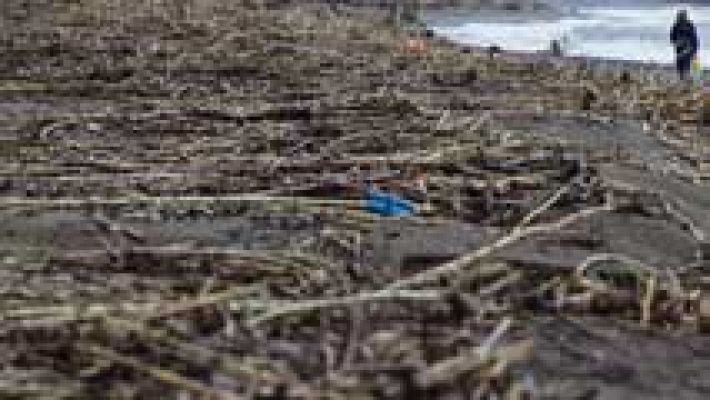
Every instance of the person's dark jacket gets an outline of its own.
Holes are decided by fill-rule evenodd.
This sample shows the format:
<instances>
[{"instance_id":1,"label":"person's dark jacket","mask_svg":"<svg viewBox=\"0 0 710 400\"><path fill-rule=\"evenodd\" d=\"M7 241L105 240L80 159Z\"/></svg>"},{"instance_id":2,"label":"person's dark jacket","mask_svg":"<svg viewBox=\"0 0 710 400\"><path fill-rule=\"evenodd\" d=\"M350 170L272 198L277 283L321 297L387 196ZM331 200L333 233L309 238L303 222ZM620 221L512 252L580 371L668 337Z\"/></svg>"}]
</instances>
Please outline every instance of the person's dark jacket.
<instances>
[{"instance_id":1,"label":"person's dark jacket","mask_svg":"<svg viewBox=\"0 0 710 400\"><path fill-rule=\"evenodd\" d=\"M672 28L670 38L671 41L675 46L676 53L678 57L685 57L692 58L697 53L698 47L698 39L695 27L690 21L686 20L684 21L677 21Z\"/></svg>"}]
</instances>

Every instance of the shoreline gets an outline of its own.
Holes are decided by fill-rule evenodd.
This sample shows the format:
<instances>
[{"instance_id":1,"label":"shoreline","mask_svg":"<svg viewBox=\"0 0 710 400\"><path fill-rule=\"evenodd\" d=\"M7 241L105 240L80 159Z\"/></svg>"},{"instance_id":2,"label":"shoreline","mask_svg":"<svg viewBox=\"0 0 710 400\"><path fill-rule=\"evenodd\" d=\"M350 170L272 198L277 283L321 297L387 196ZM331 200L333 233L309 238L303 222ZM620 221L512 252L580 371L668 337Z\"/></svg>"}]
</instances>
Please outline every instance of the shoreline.
<instances>
[{"instance_id":1,"label":"shoreline","mask_svg":"<svg viewBox=\"0 0 710 400\"><path fill-rule=\"evenodd\" d=\"M556 35L554 30L550 31L548 25L571 17L575 22L579 19L597 24L602 29L617 29L615 25L632 23L628 16L621 17L619 21L606 17L608 11L618 8L601 5L578 4L579 9L562 11L565 1L558 7L553 7L552 11L503 13L497 10L486 9L477 11L461 10L455 9L443 12L433 11L423 13L422 18L428 28L464 46L486 46L491 43L505 49L507 40L522 50L511 50L510 53L531 58L547 53L549 44L542 42L544 36L550 36L550 41ZM652 39L640 39L639 46L633 47L633 41L636 30L629 30L628 37L624 36L622 45L631 50L619 52L617 57L604 55L604 47L598 48L598 38L590 37L585 24L575 28L577 24L568 25L568 29L579 29L579 48L595 54L580 54L571 49L565 57L578 61L588 60L590 64L597 66L606 64L612 67L619 67L653 69L665 72L673 71L675 63L670 44L662 43L657 29L666 29L665 25L661 28L655 18L652 33L638 33L652 35ZM515 35L508 33L501 43L496 43L496 35L490 36L485 33L486 26L472 27L471 39L483 44L478 45L466 42L468 37L463 27L467 24L501 24L506 29L513 29L517 23L533 24L544 23L541 33L535 35L534 43L518 42ZM630 2L620 6L641 12L646 9L653 10L665 10L673 5L665 2L654 2L650 4ZM707 73L710 63L706 57L709 50L701 48L699 54L703 70ZM698 15L698 29L707 29L705 7L703 13ZM640 48L653 52L653 60L649 60ZM479 31L482 36L476 40L475 34ZM669 16L668 29L672 23L672 16ZM612 49L607 49L609 54L617 53ZM602 13L597 16L596 8ZM585 43L591 40L589 47Z\"/></svg>"},{"instance_id":2,"label":"shoreline","mask_svg":"<svg viewBox=\"0 0 710 400\"><path fill-rule=\"evenodd\" d=\"M601 71L616 72L630 71L641 72L645 74L654 74L668 81L677 80L677 74L673 64L653 61L644 61L583 55L570 55L554 56L547 50L536 51L532 50L528 51L508 50L501 47L499 56L517 62L525 62L548 63L562 65L570 67L578 67L583 65L587 68ZM435 37L437 41L458 49L464 53L488 54L489 47L471 44L456 40L437 32L435 28L427 24L425 30L426 34ZM710 76L710 65L703 67L704 80Z\"/></svg>"},{"instance_id":3,"label":"shoreline","mask_svg":"<svg viewBox=\"0 0 710 400\"><path fill-rule=\"evenodd\" d=\"M587 68L603 71L620 72L627 70L648 73L661 73L665 78L672 79L676 77L676 71L672 64L647 61L630 60L579 55L570 55L554 56L547 51L519 51L502 49L496 57L502 57L508 60L518 62L531 62L556 64L571 67L578 67L583 65ZM485 56L489 51L489 47L466 43L455 40L436 32L432 27L426 27L427 30L432 32L436 40L449 46L455 48L464 53L474 53ZM710 66L703 69L706 74L710 71Z\"/></svg>"}]
</instances>

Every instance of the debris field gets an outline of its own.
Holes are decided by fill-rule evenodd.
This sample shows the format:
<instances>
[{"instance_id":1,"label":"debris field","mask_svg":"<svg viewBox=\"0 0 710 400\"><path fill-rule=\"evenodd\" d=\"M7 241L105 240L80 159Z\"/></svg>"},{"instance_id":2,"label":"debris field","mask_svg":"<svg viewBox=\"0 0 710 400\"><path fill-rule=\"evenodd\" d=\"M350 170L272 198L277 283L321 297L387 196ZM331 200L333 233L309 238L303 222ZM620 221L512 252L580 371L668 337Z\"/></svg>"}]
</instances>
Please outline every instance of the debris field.
<instances>
[{"instance_id":1,"label":"debris field","mask_svg":"<svg viewBox=\"0 0 710 400\"><path fill-rule=\"evenodd\" d=\"M0 253L0 397L18 399L559 399L660 398L703 399L710 390L710 287L707 283L710 260L710 155L701 89L678 86L661 71L628 63L602 69L579 60L490 52L452 44L423 29L393 25L384 10L323 2L196 0L165 2L142 0L5 0L0 7ZM404 197L416 205L414 214L387 218L367 211L362 195L369 186Z\"/></svg>"}]
</instances>

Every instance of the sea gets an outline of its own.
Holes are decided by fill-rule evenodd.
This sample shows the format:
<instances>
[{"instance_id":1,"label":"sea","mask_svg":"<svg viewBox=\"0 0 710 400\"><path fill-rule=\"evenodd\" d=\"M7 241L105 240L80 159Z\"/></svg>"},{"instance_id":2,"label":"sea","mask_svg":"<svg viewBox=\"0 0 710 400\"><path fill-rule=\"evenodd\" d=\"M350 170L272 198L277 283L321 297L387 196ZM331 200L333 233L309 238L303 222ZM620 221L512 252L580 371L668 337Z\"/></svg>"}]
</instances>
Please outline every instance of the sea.
<instances>
[{"instance_id":1,"label":"sea","mask_svg":"<svg viewBox=\"0 0 710 400\"><path fill-rule=\"evenodd\" d=\"M426 22L437 34L463 44L478 46L498 45L505 50L524 52L536 52L549 50L552 39L560 40L567 55L663 64L672 64L674 59L673 49L669 41L670 30L678 10L686 9L696 26L700 41L699 60L704 69L710 68L710 5L677 3L669 4L630 4L626 2L623 6L598 5L569 6L550 12L521 13L517 12L440 12L425 15Z\"/></svg>"}]
</instances>

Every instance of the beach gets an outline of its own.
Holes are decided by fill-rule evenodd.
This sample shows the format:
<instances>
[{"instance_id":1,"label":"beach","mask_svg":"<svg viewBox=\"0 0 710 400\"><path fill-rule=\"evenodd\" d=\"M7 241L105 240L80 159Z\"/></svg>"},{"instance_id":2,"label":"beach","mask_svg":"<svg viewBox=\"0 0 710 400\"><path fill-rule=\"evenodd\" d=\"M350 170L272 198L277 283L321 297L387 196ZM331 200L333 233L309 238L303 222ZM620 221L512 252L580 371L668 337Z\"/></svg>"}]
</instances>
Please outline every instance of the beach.
<instances>
[{"instance_id":1,"label":"beach","mask_svg":"<svg viewBox=\"0 0 710 400\"><path fill-rule=\"evenodd\" d=\"M0 397L24 399L279 399L706 398L710 352L707 278L710 199L710 137L704 124L702 89L677 82L667 68L625 60L605 61L583 56L557 57L507 45L493 55L484 43L465 44L430 27L394 23L387 9L320 2L193 0L159 4L146 0L35 2L7 0L3 3L0 69L0 315ZM375 191L408 206L394 215L369 196Z\"/></svg>"}]
</instances>

